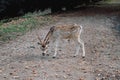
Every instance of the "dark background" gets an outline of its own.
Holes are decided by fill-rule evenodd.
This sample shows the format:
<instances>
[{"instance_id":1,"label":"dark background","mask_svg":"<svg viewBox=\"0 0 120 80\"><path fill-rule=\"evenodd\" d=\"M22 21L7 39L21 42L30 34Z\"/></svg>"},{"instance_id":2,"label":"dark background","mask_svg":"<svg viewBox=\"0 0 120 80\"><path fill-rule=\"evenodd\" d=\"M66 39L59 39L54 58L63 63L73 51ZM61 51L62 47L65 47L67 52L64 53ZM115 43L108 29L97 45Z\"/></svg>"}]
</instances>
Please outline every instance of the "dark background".
<instances>
[{"instance_id":1,"label":"dark background","mask_svg":"<svg viewBox=\"0 0 120 80\"><path fill-rule=\"evenodd\" d=\"M0 19L2 19L12 17L19 16L24 14L28 12L32 12L41 10L42 11L43 11L48 8L51 8L51 12L53 13L57 12L61 12L63 7L67 9L65 10L70 10L75 8L79 6L83 7L86 6L93 4L102 0L0 0Z\"/></svg>"}]
</instances>

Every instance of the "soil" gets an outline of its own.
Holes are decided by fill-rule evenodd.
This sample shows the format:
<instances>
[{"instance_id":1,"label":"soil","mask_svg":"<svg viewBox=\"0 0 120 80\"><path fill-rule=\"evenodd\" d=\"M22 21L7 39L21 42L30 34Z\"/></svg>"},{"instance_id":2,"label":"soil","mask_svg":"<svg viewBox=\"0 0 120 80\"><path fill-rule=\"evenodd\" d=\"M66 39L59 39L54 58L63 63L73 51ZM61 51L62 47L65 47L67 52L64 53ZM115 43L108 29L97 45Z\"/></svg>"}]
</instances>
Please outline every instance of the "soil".
<instances>
[{"instance_id":1,"label":"soil","mask_svg":"<svg viewBox=\"0 0 120 80\"><path fill-rule=\"evenodd\" d=\"M0 80L120 80L120 12L119 10L103 9L97 9L92 8L88 9L82 10L68 12L60 14L54 14L53 17L57 17L57 21L53 23L48 25L42 26L42 28L31 31L20 37L15 40L13 40L6 44L0 45ZM53 52L48 56L42 56L40 48L40 46L36 43L40 41L37 39L36 32L38 32L41 38L42 37L43 38L46 34L51 26L58 24L65 24L67 23L74 23L79 24L83 26L83 31L81 35L81 39L84 41L86 54L85 58L82 58L81 53L82 55L82 50L80 50L80 54L76 57L73 57L75 50L74 48L75 46L72 42L64 41L60 45L57 57L54 59L52 58Z\"/></svg>"}]
</instances>

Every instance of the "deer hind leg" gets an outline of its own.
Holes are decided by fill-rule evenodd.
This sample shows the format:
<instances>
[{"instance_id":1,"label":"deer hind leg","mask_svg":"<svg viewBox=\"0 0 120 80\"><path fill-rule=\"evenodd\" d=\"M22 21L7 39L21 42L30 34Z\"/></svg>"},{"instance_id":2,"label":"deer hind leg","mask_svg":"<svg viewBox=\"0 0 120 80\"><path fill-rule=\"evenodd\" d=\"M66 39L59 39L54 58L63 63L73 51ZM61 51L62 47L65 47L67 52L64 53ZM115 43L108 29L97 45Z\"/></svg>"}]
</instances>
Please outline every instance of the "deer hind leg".
<instances>
[{"instance_id":1,"label":"deer hind leg","mask_svg":"<svg viewBox=\"0 0 120 80\"><path fill-rule=\"evenodd\" d=\"M82 50L83 52L82 57L84 58L85 57L85 53L84 42L80 39L76 40L78 41L75 40L76 50L74 57L75 57L79 54L80 46L81 44L82 46Z\"/></svg>"},{"instance_id":2,"label":"deer hind leg","mask_svg":"<svg viewBox=\"0 0 120 80\"><path fill-rule=\"evenodd\" d=\"M76 45L76 51L74 56L75 58L78 54L80 49L80 45L77 41L75 45Z\"/></svg>"},{"instance_id":3,"label":"deer hind leg","mask_svg":"<svg viewBox=\"0 0 120 80\"><path fill-rule=\"evenodd\" d=\"M85 55L85 48L83 40L79 39L78 40L79 44L82 44L82 49L83 53L82 56L84 59Z\"/></svg>"}]
</instances>

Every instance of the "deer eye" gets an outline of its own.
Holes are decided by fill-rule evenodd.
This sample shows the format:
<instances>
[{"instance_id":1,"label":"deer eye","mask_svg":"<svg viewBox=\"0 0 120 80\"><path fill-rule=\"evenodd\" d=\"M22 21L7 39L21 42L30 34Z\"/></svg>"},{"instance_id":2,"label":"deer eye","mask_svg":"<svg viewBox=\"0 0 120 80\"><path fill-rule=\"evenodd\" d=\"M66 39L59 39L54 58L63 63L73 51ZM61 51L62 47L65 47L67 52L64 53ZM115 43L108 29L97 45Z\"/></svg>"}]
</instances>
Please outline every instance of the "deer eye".
<instances>
[{"instance_id":1,"label":"deer eye","mask_svg":"<svg viewBox=\"0 0 120 80\"><path fill-rule=\"evenodd\" d=\"M37 43L38 45L42 45L38 42Z\"/></svg>"}]
</instances>

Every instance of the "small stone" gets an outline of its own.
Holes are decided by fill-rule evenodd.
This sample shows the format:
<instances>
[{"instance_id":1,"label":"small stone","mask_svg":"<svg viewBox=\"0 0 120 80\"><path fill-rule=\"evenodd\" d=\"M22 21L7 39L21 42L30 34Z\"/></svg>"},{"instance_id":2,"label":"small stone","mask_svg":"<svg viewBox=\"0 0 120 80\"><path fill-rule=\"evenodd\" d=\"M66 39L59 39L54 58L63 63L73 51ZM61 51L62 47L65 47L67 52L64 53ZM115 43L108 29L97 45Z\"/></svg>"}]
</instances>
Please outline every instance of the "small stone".
<instances>
[{"instance_id":1,"label":"small stone","mask_svg":"<svg viewBox=\"0 0 120 80\"><path fill-rule=\"evenodd\" d=\"M12 78L19 79L19 76L12 76L14 77Z\"/></svg>"},{"instance_id":2,"label":"small stone","mask_svg":"<svg viewBox=\"0 0 120 80\"><path fill-rule=\"evenodd\" d=\"M79 80L86 80L84 78L80 78Z\"/></svg>"},{"instance_id":3,"label":"small stone","mask_svg":"<svg viewBox=\"0 0 120 80\"><path fill-rule=\"evenodd\" d=\"M63 72L66 72L64 69Z\"/></svg>"},{"instance_id":4,"label":"small stone","mask_svg":"<svg viewBox=\"0 0 120 80\"><path fill-rule=\"evenodd\" d=\"M25 69L29 69L30 67L29 66L25 66Z\"/></svg>"},{"instance_id":5,"label":"small stone","mask_svg":"<svg viewBox=\"0 0 120 80\"><path fill-rule=\"evenodd\" d=\"M94 58L90 59L93 61L94 61Z\"/></svg>"},{"instance_id":6,"label":"small stone","mask_svg":"<svg viewBox=\"0 0 120 80\"><path fill-rule=\"evenodd\" d=\"M100 78L96 77L95 80L102 80Z\"/></svg>"},{"instance_id":7,"label":"small stone","mask_svg":"<svg viewBox=\"0 0 120 80\"><path fill-rule=\"evenodd\" d=\"M32 74L36 74L38 73L34 70L33 69Z\"/></svg>"},{"instance_id":8,"label":"small stone","mask_svg":"<svg viewBox=\"0 0 120 80\"><path fill-rule=\"evenodd\" d=\"M102 74L97 74L99 76Z\"/></svg>"},{"instance_id":9,"label":"small stone","mask_svg":"<svg viewBox=\"0 0 120 80\"><path fill-rule=\"evenodd\" d=\"M0 70L0 73L4 72L2 71L4 70Z\"/></svg>"},{"instance_id":10,"label":"small stone","mask_svg":"<svg viewBox=\"0 0 120 80\"><path fill-rule=\"evenodd\" d=\"M100 62L99 65L102 65Z\"/></svg>"},{"instance_id":11,"label":"small stone","mask_svg":"<svg viewBox=\"0 0 120 80\"><path fill-rule=\"evenodd\" d=\"M87 70L85 68L81 68L81 70Z\"/></svg>"},{"instance_id":12,"label":"small stone","mask_svg":"<svg viewBox=\"0 0 120 80\"><path fill-rule=\"evenodd\" d=\"M56 74L55 75L58 79L58 74Z\"/></svg>"},{"instance_id":13,"label":"small stone","mask_svg":"<svg viewBox=\"0 0 120 80\"><path fill-rule=\"evenodd\" d=\"M68 77L64 75L63 77L66 79Z\"/></svg>"},{"instance_id":14,"label":"small stone","mask_svg":"<svg viewBox=\"0 0 120 80\"><path fill-rule=\"evenodd\" d=\"M14 69L16 67L11 66L13 67L10 67L10 69Z\"/></svg>"},{"instance_id":15,"label":"small stone","mask_svg":"<svg viewBox=\"0 0 120 80\"><path fill-rule=\"evenodd\" d=\"M13 75L13 73L8 73L11 75Z\"/></svg>"},{"instance_id":16,"label":"small stone","mask_svg":"<svg viewBox=\"0 0 120 80\"><path fill-rule=\"evenodd\" d=\"M105 80L105 76L104 78L103 76L101 80Z\"/></svg>"},{"instance_id":17,"label":"small stone","mask_svg":"<svg viewBox=\"0 0 120 80\"><path fill-rule=\"evenodd\" d=\"M111 75L114 77L116 77L116 75Z\"/></svg>"},{"instance_id":18,"label":"small stone","mask_svg":"<svg viewBox=\"0 0 120 80\"><path fill-rule=\"evenodd\" d=\"M66 75L71 76L73 76L69 73Z\"/></svg>"},{"instance_id":19,"label":"small stone","mask_svg":"<svg viewBox=\"0 0 120 80\"><path fill-rule=\"evenodd\" d=\"M87 73L87 71L84 71L84 73Z\"/></svg>"},{"instance_id":20,"label":"small stone","mask_svg":"<svg viewBox=\"0 0 120 80\"><path fill-rule=\"evenodd\" d=\"M34 77L40 76L37 74L33 74Z\"/></svg>"},{"instance_id":21,"label":"small stone","mask_svg":"<svg viewBox=\"0 0 120 80\"><path fill-rule=\"evenodd\" d=\"M7 78L5 75L3 78Z\"/></svg>"},{"instance_id":22,"label":"small stone","mask_svg":"<svg viewBox=\"0 0 120 80\"><path fill-rule=\"evenodd\" d=\"M35 49L35 47L33 46L31 46L29 47Z\"/></svg>"}]
</instances>

